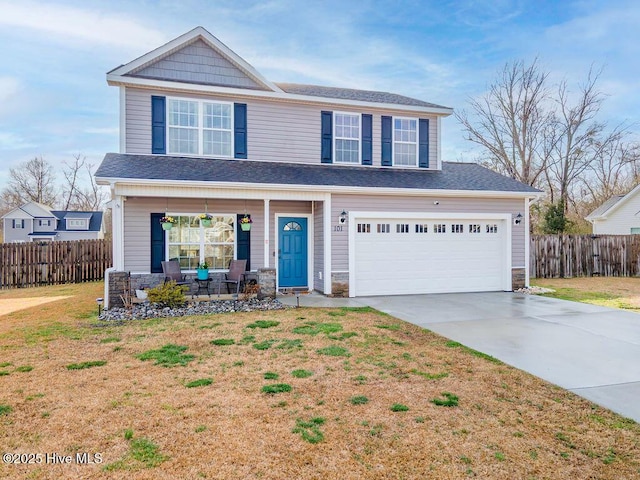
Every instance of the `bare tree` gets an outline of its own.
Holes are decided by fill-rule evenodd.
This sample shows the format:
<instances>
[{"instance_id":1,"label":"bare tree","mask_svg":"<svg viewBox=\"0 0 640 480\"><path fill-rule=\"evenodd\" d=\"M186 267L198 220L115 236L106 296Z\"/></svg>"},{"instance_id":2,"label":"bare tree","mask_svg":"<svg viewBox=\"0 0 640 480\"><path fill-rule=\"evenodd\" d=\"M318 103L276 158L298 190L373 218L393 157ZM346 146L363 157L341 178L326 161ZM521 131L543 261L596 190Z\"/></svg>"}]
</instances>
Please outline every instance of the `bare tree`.
<instances>
[{"instance_id":1,"label":"bare tree","mask_svg":"<svg viewBox=\"0 0 640 480\"><path fill-rule=\"evenodd\" d=\"M55 174L51 165L41 157L36 157L19 165L19 167L10 169L9 180L7 185L0 194L1 200L5 207L16 207L27 202L32 201L51 206L56 205L57 197L55 183Z\"/></svg>"},{"instance_id":2,"label":"bare tree","mask_svg":"<svg viewBox=\"0 0 640 480\"><path fill-rule=\"evenodd\" d=\"M606 143L596 145L594 157L589 166L589 173L581 178L581 197L593 204L598 205L614 195L625 193L636 185L640 166L640 144L626 141L627 131L620 131L618 135L608 137Z\"/></svg>"},{"instance_id":3,"label":"bare tree","mask_svg":"<svg viewBox=\"0 0 640 480\"><path fill-rule=\"evenodd\" d=\"M561 201L567 209L569 204L575 202L572 188L591 166L595 159L604 155L608 147L620 139L623 133L619 127L609 133L605 132L606 124L595 120L604 98L603 94L595 88L601 71L594 72L592 68L584 85L582 85L576 101L572 104L570 92L565 80L558 86L557 99L558 110L555 116L551 135L548 144L551 159L547 173L547 177L551 201Z\"/></svg>"},{"instance_id":4,"label":"bare tree","mask_svg":"<svg viewBox=\"0 0 640 480\"><path fill-rule=\"evenodd\" d=\"M65 179L63 187L63 210L79 210L90 211L99 210L103 205L106 199L106 194L103 189L96 184L92 172L93 164L87 162L84 156L78 154L73 157L73 162L64 162L63 174Z\"/></svg>"},{"instance_id":5,"label":"bare tree","mask_svg":"<svg viewBox=\"0 0 640 480\"><path fill-rule=\"evenodd\" d=\"M478 100L471 100L470 105L473 117L463 110L454 115L462 123L467 139L483 147L486 153L486 162L490 168L529 185L537 185L541 180L548 163L549 148L545 148L546 133L552 124L552 115L545 106L549 101L549 92L546 85L548 73L541 72L536 60L527 67L522 60L506 64L498 81L490 86L489 92Z\"/></svg>"}]
</instances>

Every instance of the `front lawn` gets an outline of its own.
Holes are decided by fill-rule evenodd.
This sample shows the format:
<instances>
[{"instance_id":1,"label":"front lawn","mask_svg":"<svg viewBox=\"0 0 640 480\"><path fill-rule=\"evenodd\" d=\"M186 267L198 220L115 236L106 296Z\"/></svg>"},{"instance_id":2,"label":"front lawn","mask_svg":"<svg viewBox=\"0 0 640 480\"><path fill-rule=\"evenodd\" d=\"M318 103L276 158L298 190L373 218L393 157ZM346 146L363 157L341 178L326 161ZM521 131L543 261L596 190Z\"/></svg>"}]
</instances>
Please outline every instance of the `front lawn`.
<instances>
[{"instance_id":1,"label":"front lawn","mask_svg":"<svg viewBox=\"0 0 640 480\"><path fill-rule=\"evenodd\" d=\"M636 478L640 475L640 426L555 386L425 330L368 308L304 309L134 321L119 325L97 323L95 301L100 285L67 288L73 298L49 304L47 312L38 307L0 316L0 421L0 452L67 455L95 461L86 465L48 464L0 465L0 478L53 478L362 479L414 479L437 478L521 479Z\"/></svg>"},{"instance_id":2,"label":"front lawn","mask_svg":"<svg viewBox=\"0 0 640 480\"><path fill-rule=\"evenodd\" d=\"M640 277L577 277L564 279L531 279L531 284L555 290L556 292L545 294L545 296L609 307L635 311L640 311Z\"/></svg>"}]
</instances>

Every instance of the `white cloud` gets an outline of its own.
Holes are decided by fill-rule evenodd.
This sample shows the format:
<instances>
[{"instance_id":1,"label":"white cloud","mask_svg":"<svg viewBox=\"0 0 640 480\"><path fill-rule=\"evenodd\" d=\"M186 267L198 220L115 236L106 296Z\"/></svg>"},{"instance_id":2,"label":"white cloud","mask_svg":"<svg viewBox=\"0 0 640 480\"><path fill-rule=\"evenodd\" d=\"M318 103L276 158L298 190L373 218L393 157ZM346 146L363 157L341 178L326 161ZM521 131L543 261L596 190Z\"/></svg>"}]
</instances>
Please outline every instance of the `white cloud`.
<instances>
[{"instance_id":1,"label":"white cloud","mask_svg":"<svg viewBox=\"0 0 640 480\"><path fill-rule=\"evenodd\" d=\"M19 150L23 149L32 148L36 146L34 144L30 143L20 136L12 132L0 132L0 150Z\"/></svg>"},{"instance_id":2,"label":"white cloud","mask_svg":"<svg viewBox=\"0 0 640 480\"><path fill-rule=\"evenodd\" d=\"M3 104L13 98L18 94L21 88L21 85L18 79L13 77L0 77L0 104Z\"/></svg>"},{"instance_id":3,"label":"white cloud","mask_svg":"<svg viewBox=\"0 0 640 480\"><path fill-rule=\"evenodd\" d=\"M30 29L63 40L128 48L137 50L154 48L165 43L166 37L161 31L146 27L123 15L96 10L88 10L57 4L49 4L42 2L25 1L15 2L0 0L0 26Z\"/></svg>"},{"instance_id":4,"label":"white cloud","mask_svg":"<svg viewBox=\"0 0 640 480\"><path fill-rule=\"evenodd\" d=\"M114 135L119 135L119 127L102 127L104 128L96 127L90 127L84 129L84 133L91 134L103 135L107 135L111 136Z\"/></svg>"}]
</instances>

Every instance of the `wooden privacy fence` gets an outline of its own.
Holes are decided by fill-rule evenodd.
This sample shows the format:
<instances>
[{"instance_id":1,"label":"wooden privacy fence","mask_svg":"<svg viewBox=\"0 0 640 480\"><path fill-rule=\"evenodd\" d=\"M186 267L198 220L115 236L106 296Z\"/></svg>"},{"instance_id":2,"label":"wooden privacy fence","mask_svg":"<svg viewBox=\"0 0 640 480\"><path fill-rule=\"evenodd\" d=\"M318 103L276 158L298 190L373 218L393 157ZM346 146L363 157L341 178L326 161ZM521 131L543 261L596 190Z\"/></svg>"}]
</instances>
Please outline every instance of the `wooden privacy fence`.
<instances>
[{"instance_id":1,"label":"wooden privacy fence","mask_svg":"<svg viewBox=\"0 0 640 480\"><path fill-rule=\"evenodd\" d=\"M554 278L588 276L636 276L640 274L640 235L532 235L530 245L530 276L537 278Z\"/></svg>"},{"instance_id":2,"label":"wooden privacy fence","mask_svg":"<svg viewBox=\"0 0 640 480\"><path fill-rule=\"evenodd\" d=\"M71 241L12 243L0 244L0 288L6 289L10 288L72 283L78 283L103 279L105 270L112 265L112 251L111 242L107 240L81 240Z\"/></svg>"}]
</instances>

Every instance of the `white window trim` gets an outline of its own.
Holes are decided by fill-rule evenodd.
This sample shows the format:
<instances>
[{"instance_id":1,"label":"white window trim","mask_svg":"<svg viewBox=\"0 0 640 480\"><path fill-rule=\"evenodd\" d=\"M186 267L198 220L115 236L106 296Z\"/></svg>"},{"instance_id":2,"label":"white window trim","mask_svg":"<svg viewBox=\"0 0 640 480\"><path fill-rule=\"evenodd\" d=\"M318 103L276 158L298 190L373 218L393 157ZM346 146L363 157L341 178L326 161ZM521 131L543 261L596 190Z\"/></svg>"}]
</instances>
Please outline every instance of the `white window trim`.
<instances>
[{"instance_id":1,"label":"white window trim","mask_svg":"<svg viewBox=\"0 0 640 480\"><path fill-rule=\"evenodd\" d=\"M341 111L333 111L332 128L332 147L333 163L341 165L357 165L361 164L362 154L362 114L360 113ZM359 135L357 139L358 143L358 147L357 162L352 162L338 161L336 153L336 140L340 139L343 140L353 140L353 138L347 137L338 137L336 133L336 115L349 115L358 117L359 126L358 124Z\"/></svg>"},{"instance_id":2,"label":"white window trim","mask_svg":"<svg viewBox=\"0 0 640 480\"><path fill-rule=\"evenodd\" d=\"M25 223L24 219L14 219L13 224L13 229L25 229Z\"/></svg>"},{"instance_id":3,"label":"white window trim","mask_svg":"<svg viewBox=\"0 0 640 480\"><path fill-rule=\"evenodd\" d=\"M419 119L416 117L392 116L392 165L404 168L417 168L419 165L419 146L420 124ZM415 142L396 141L396 137L395 120L406 120L415 121L416 125L416 138ZM398 143L415 146L415 156L416 160L415 165L396 165L396 143Z\"/></svg>"},{"instance_id":4,"label":"white window trim","mask_svg":"<svg viewBox=\"0 0 640 480\"><path fill-rule=\"evenodd\" d=\"M234 248L233 259L237 260L238 230L237 213L208 212L214 217L219 216L231 216L234 220L234 229L233 244ZM181 212L168 212L164 215L175 217L198 217L202 212L195 213ZM169 249L171 245L179 245L183 243L169 243L169 231L164 231L165 237L165 246L164 259L169 260ZM201 223L199 227L201 231L200 254L198 264L203 263L205 255L204 254L204 235L202 235L204 228ZM210 268L210 272L227 272L229 269L216 269ZM195 273L196 269L186 269L182 272L189 273ZM188 245L195 245L195 243L184 243Z\"/></svg>"},{"instance_id":5,"label":"white window trim","mask_svg":"<svg viewBox=\"0 0 640 480\"><path fill-rule=\"evenodd\" d=\"M65 219L66 225L67 230L79 231L88 230L88 220L86 219L70 218ZM75 226L74 223L78 223Z\"/></svg>"},{"instance_id":6,"label":"white window trim","mask_svg":"<svg viewBox=\"0 0 640 480\"><path fill-rule=\"evenodd\" d=\"M225 101L215 100L208 100L180 97L166 97L167 105L165 109L165 117L166 130L165 134L166 150L168 155L193 156L199 156L227 158L234 158L235 147L234 142L234 103ZM204 131L208 130L215 131L226 131L228 130L204 128L204 104L221 104L230 106L230 139L230 155L222 155L204 154ZM170 115L169 102L173 100L193 102L198 103L198 127L171 126L170 122ZM170 151L169 132L170 128L180 128L198 130L198 152L194 154Z\"/></svg>"}]
</instances>

